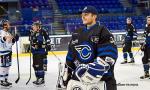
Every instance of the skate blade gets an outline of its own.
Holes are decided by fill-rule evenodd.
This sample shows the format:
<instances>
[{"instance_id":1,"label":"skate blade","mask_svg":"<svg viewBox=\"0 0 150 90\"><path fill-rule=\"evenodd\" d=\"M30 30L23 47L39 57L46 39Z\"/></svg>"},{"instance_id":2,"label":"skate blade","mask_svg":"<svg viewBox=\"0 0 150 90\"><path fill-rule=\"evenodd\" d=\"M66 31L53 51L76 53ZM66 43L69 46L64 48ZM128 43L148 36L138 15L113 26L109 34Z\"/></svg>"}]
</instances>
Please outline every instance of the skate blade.
<instances>
[{"instance_id":1,"label":"skate blade","mask_svg":"<svg viewBox=\"0 0 150 90\"><path fill-rule=\"evenodd\" d=\"M130 63L132 62L128 62L128 64L135 64L135 62Z\"/></svg>"},{"instance_id":2,"label":"skate blade","mask_svg":"<svg viewBox=\"0 0 150 90\"><path fill-rule=\"evenodd\" d=\"M150 77L145 77L147 78L140 78L140 80L150 80Z\"/></svg>"},{"instance_id":3,"label":"skate blade","mask_svg":"<svg viewBox=\"0 0 150 90\"><path fill-rule=\"evenodd\" d=\"M0 89L9 89L13 86L12 85L10 86L5 87L7 86L0 86Z\"/></svg>"},{"instance_id":4,"label":"skate blade","mask_svg":"<svg viewBox=\"0 0 150 90\"><path fill-rule=\"evenodd\" d=\"M61 88L57 87L56 90L68 90L64 87L65 88Z\"/></svg>"},{"instance_id":5,"label":"skate blade","mask_svg":"<svg viewBox=\"0 0 150 90\"><path fill-rule=\"evenodd\" d=\"M55 90L68 90L65 88L58 88Z\"/></svg>"},{"instance_id":6,"label":"skate blade","mask_svg":"<svg viewBox=\"0 0 150 90\"><path fill-rule=\"evenodd\" d=\"M45 87L45 84L38 85L34 84L32 84L36 87Z\"/></svg>"}]
</instances>

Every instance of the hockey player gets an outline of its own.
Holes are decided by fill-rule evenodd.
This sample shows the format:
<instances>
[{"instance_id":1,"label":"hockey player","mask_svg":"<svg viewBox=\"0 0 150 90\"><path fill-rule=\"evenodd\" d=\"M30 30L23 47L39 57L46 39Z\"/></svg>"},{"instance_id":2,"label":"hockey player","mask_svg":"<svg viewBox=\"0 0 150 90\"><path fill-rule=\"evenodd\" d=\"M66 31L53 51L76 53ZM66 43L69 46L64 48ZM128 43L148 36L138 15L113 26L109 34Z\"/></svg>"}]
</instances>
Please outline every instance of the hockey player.
<instances>
[{"instance_id":1,"label":"hockey player","mask_svg":"<svg viewBox=\"0 0 150 90\"><path fill-rule=\"evenodd\" d=\"M128 62L129 63L134 63L135 62L134 59L133 54L131 50L132 46L132 41L136 39L137 37L137 33L132 23L132 19L128 17L126 20L127 20L126 33L127 31L123 44L123 53L124 61L120 64L124 64L127 63L128 54L129 54L129 56L131 60L132 61Z\"/></svg>"},{"instance_id":2,"label":"hockey player","mask_svg":"<svg viewBox=\"0 0 150 90\"><path fill-rule=\"evenodd\" d=\"M150 63L150 16L147 16L147 24L145 28L144 35L146 39L142 46L141 47L141 51L145 52L144 53L144 55L142 59L144 70L144 76L139 77L142 79L150 77L149 73Z\"/></svg>"},{"instance_id":3,"label":"hockey player","mask_svg":"<svg viewBox=\"0 0 150 90\"><path fill-rule=\"evenodd\" d=\"M65 70L63 78L64 82L64 85L67 86L69 80L75 80L86 83L97 83L101 80L106 82L106 84L107 90L117 90L115 77L114 76L114 65L118 56L118 53L116 45L114 44L114 40L113 36L108 30L105 26L99 24L96 20L98 16L98 13L95 7L91 6L86 6L83 10L81 15L84 26L78 29L73 32L71 41L70 42L68 50L68 55L67 53L66 59Z\"/></svg>"},{"instance_id":4,"label":"hockey player","mask_svg":"<svg viewBox=\"0 0 150 90\"><path fill-rule=\"evenodd\" d=\"M31 47L32 45L31 49L33 56L33 66L35 73L36 79L37 77L36 81L33 82L33 84L38 85L44 85L45 81L44 78L45 74L44 69L44 59L46 54L47 56L47 50L50 50L51 46L50 45L50 41L49 36L47 32L41 28L41 23L39 22L34 22L32 26L32 29L29 39L31 43Z\"/></svg>"},{"instance_id":5,"label":"hockey player","mask_svg":"<svg viewBox=\"0 0 150 90\"><path fill-rule=\"evenodd\" d=\"M12 86L12 83L8 82L9 70L11 65L12 59L12 45L16 42L14 41L18 41L19 38L18 35L14 36L10 33L9 34L10 26L10 22L7 20L3 20L1 21L2 29L1 31L0 29L0 85L4 87L8 87Z\"/></svg>"}]
</instances>

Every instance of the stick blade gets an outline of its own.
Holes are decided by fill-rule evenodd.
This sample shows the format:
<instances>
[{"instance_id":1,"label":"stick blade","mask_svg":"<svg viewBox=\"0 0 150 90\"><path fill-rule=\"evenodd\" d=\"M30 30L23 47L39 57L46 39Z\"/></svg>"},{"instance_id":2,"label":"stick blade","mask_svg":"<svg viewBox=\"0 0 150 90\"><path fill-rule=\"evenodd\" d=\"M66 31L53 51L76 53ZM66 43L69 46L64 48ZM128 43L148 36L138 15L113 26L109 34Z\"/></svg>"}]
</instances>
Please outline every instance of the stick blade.
<instances>
[{"instance_id":1,"label":"stick blade","mask_svg":"<svg viewBox=\"0 0 150 90\"><path fill-rule=\"evenodd\" d=\"M15 82L16 83L18 83L20 79L20 78L19 76Z\"/></svg>"}]
</instances>

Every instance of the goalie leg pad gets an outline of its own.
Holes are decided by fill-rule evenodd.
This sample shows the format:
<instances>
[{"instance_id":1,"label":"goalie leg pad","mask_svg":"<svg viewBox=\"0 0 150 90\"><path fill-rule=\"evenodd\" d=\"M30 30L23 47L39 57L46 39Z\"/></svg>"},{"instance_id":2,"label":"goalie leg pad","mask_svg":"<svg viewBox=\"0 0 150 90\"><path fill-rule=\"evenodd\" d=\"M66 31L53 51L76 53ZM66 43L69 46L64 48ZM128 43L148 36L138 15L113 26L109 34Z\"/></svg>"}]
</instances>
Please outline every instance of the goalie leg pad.
<instances>
[{"instance_id":1,"label":"goalie leg pad","mask_svg":"<svg viewBox=\"0 0 150 90\"><path fill-rule=\"evenodd\" d=\"M86 90L86 85L85 85L82 83L78 81L74 80L70 80L68 83L67 88L67 90Z\"/></svg>"},{"instance_id":2,"label":"goalie leg pad","mask_svg":"<svg viewBox=\"0 0 150 90\"><path fill-rule=\"evenodd\" d=\"M91 84L86 84L79 81L74 80L70 80L67 86L67 90L104 90L104 83L105 85L104 81L101 81L97 83Z\"/></svg>"}]
</instances>

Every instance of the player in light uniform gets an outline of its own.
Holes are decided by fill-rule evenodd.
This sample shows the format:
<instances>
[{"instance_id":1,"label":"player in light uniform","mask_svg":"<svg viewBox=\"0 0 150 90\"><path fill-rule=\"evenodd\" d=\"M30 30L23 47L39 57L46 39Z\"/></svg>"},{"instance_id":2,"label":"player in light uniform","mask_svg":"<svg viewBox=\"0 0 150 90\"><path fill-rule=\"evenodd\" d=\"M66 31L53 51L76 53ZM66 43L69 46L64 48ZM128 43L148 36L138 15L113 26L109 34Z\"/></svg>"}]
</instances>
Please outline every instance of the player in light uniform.
<instances>
[{"instance_id":1,"label":"player in light uniform","mask_svg":"<svg viewBox=\"0 0 150 90\"><path fill-rule=\"evenodd\" d=\"M19 37L18 35L14 36L10 33L9 34L10 26L10 22L7 20L2 20L2 22L1 20L2 30L0 30L0 85L6 87L8 87L12 85L12 83L8 82L9 71L12 61L12 46L17 40L18 42Z\"/></svg>"}]
</instances>

